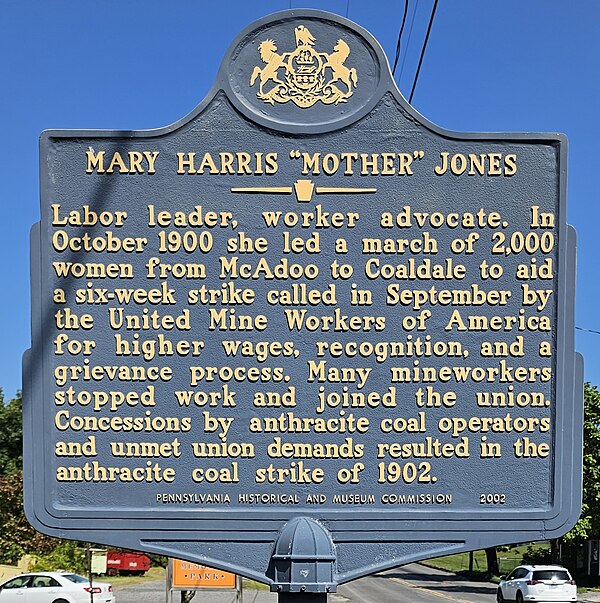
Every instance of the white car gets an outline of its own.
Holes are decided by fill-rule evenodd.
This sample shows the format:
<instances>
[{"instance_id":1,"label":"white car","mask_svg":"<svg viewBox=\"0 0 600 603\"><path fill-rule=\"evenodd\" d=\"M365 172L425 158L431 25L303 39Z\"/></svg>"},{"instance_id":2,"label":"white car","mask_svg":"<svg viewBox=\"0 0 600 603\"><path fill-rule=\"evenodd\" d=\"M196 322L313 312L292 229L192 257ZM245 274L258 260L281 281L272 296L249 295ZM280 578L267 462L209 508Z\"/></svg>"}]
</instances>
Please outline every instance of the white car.
<instances>
[{"instance_id":1,"label":"white car","mask_svg":"<svg viewBox=\"0 0 600 603\"><path fill-rule=\"evenodd\" d=\"M0 603L93 603L115 603L115 597L110 583L91 582L87 578L73 573L59 572L43 572L23 574L6 581L0 585Z\"/></svg>"},{"instance_id":2,"label":"white car","mask_svg":"<svg viewBox=\"0 0 600 603\"><path fill-rule=\"evenodd\" d=\"M507 576L501 578L497 593L497 602L502 603L506 601L515 601L521 603L528 601L539 603L564 602L577 602L577 590L575 582L566 568L554 565L521 565L516 568Z\"/></svg>"}]
</instances>

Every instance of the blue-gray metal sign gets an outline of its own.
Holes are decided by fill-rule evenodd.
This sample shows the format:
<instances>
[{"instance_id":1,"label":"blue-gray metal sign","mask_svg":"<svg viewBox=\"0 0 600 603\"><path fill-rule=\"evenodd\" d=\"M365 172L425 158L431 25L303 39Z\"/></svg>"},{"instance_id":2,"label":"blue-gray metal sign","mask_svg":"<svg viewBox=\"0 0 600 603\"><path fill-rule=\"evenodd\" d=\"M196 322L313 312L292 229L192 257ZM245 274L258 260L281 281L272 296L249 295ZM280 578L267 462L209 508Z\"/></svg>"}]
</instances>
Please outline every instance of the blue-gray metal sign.
<instances>
[{"instance_id":1,"label":"blue-gray metal sign","mask_svg":"<svg viewBox=\"0 0 600 603\"><path fill-rule=\"evenodd\" d=\"M25 356L26 509L33 526L46 533L160 553L237 572L288 590L321 590L383 568L436 555L511 542L551 538L565 533L578 517L581 498L582 359L574 352L575 235L565 220L566 139L560 134L465 134L441 130L413 110L397 90L380 46L366 31L337 15L300 9L262 19L241 33L226 55L212 91L196 110L175 125L152 131L46 131L41 138L41 220L32 230L32 348ZM290 558L303 561L290 571Z\"/></svg>"}]
</instances>

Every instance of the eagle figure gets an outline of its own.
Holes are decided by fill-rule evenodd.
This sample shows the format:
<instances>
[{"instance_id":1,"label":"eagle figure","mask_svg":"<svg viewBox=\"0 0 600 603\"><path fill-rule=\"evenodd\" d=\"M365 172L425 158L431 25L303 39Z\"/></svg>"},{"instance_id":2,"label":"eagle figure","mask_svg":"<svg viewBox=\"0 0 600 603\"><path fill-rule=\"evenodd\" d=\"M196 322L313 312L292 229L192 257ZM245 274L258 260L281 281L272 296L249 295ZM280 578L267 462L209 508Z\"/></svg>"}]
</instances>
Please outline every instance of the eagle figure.
<instances>
[{"instance_id":1,"label":"eagle figure","mask_svg":"<svg viewBox=\"0 0 600 603\"><path fill-rule=\"evenodd\" d=\"M307 28L303 25L298 25L294 30L296 42L297 46L313 46L315 42L315 39Z\"/></svg>"}]
</instances>

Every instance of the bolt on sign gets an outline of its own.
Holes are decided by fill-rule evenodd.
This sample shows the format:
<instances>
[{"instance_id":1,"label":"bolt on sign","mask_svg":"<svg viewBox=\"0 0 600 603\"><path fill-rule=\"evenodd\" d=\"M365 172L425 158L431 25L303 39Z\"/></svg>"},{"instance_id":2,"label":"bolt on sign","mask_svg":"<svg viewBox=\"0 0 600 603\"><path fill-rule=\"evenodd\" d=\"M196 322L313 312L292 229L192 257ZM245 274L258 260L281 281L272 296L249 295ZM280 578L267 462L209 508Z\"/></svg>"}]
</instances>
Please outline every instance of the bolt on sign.
<instances>
[{"instance_id":1,"label":"bolt on sign","mask_svg":"<svg viewBox=\"0 0 600 603\"><path fill-rule=\"evenodd\" d=\"M229 48L210 93L193 112L172 126L150 131L46 130L41 138L41 221L32 228L32 347L25 356L26 509L31 523L42 532L173 556L268 582L273 588L323 590L373 571L432 556L506 543L553 538L565 533L578 517L581 497L582 360L574 351L575 234L566 223L566 138L559 134L468 134L444 130L419 115L397 91L382 49L367 31L339 16L312 10L293 10L265 18L245 29ZM312 533L315 550L296 553L328 568L324 579L305 567L285 583L286 551Z\"/></svg>"}]
</instances>

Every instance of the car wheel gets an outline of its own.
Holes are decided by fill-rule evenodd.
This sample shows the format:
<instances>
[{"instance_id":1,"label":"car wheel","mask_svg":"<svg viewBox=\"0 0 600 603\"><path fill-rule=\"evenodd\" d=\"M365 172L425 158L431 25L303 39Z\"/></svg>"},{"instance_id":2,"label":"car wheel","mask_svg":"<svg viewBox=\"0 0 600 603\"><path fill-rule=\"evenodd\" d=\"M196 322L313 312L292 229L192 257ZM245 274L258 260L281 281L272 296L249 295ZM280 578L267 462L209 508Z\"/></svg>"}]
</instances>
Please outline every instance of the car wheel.
<instances>
[{"instance_id":1,"label":"car wheel","mask_svg":"<svg viewBox=\"0 0 600 603\"><path fill-rule=\"evenodd\" d=\"M516 596L516 603L523 603L523 596L521 592L519 591Z\"/></svg>"},{"instance_id":2,"label":"car wheel","mask_svg":"<svg viewBox=\"0 0 600 603\"><path fill-rule=\"evenodd\" d=\"M68 601L67 600L60 598L62 599L57 599L52 602L53 603L68 603Z\"/></svg>"},{"instance_id":3,"label":"car wheel","mask_svg":"<svg viewBox=\"0 0 600 603\"><path fill-rule=\"evenodd\" d=\"M502 590L499 588L497 592L497 603L504 603L505 601L504 596L503 598Z\"/></svg>"}]
</instances>

